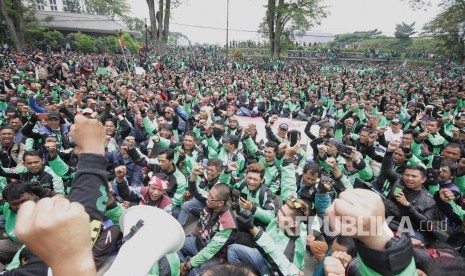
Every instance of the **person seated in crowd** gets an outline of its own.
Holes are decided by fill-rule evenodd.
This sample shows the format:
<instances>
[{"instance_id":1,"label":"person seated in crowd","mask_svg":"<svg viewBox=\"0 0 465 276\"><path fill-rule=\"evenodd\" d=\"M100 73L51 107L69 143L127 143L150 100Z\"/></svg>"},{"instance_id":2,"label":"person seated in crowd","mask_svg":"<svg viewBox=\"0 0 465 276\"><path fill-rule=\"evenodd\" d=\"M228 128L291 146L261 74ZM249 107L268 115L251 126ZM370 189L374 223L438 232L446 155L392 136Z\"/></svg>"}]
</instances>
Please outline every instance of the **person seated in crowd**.
<instances>
[{"instance_id":1,"label":"person seated in crowd","mask_svg":"<svg viewBox=\"0 0 465 276\"><path fill-rule=\"evenodd\" d=\"M159 173L163 173L167 176L165 180L169 183L166 193L173 203L173 206L177 211L182 204L187 186L186 178L185 177L174 163L174 152L172 149L168 148L163 149L159 154L156 159L146 157L139 153L135 147L135 142L134 137L126 137L127 153L133 162L143 167L147 167L149 172L149 176ZM177 213L173 216L177 217Z\"/></svg>"},{"instance_id":2,"label":"person seated in crowd","mask_svg":"<svg viewBox=\"0 0 465 276\"><path fill-rule=\"evenodd\" d=\"M215 266L220 264L222 259L226 258L225 253L227 246L234 243L237 233L237 227L236 220L231 208L228 204L230 193L229 187L223 183L216 184L210 190L206 200L200 194L196 193L197 189L195 183L190 182L189 190L193 197L206 203L206 207L202 210L199 222L191 236L186 237L184 245L179 252L181 262L181 275L198 275Z\"/></svg>"},{"instance_id":3,"label":"person seated in crowd","mask_svg":"<svg viewBox=\"0 0 465 276\"><path fill-rule=\"evenodd\" d=\"M192 186L194 182L197 187L196 193L201 194L205 199L212 187L220 182L220 176L223 170L223 162L217 158L208 160L207 164L198 165L193 169L190 176L188 180L188 184ZM204 200L199 200L194 197L189 200L184 202L181 206L177 219L179 223L183 226L185 225L189 214L199 215L201 211L205 208ZM191 196L190 191L186 191L190 194L188 195Z\"/></svg>"},{"instance_id":4,"label":"person seated in crowd","mask_svg":"<svg viewBox=\"0 0 465 276\"><path fill-rule=\"evenodd\" d=\"M45 165L45 161L42 157L42 154L38 151L26 151L23 156L23 161L24 167L10 168L0 168L0 176L8 178L12 178L24 182L36 181L40 183L41 187L47 188L51 190L59 193L64 194L64 190L63 181L60 177L56 175L50 167Z\"/></svg>"}]
</instances>

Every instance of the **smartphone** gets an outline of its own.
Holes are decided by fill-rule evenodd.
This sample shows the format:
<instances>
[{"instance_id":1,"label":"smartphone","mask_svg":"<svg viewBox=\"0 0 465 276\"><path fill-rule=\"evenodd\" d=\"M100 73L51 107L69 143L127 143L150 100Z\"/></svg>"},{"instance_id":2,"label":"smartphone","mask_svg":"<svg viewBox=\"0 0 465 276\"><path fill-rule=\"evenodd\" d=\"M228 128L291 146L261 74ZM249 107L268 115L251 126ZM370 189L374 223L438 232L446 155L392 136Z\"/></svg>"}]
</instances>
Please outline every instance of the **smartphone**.
<instances>
[{"instance_id":1,"label":"smartphone","mask_svg":"<svg viewBox=\"0 0 465 276\"><path fill-rule=\"evenodd\" d=\"M347 136L351 134L352 130L351 128L346 128L344 135L345 136Z\"/></svg>"},{"instance_id":2,"label":"smartphone","mask_svg":"<svg viewBox=\"0 0 465 276\"><path fill-rule=\"evenodd\" d=\"M118 106L118 102L115 100L114 99L111 103L111 105L113 108L117 108Z\"/></svg>"},{"instance_id":3,"label":"smartphone","mask_svg":"<svg viewBox=\"0 0 465 276\"><path fill-rule=\"evenodd\" d=\"M435 155L433 156L432 167L433 169L438 170L441 168L443 160L443 156L439 155Z\"/></svg>"},{"instance_id":4,"label":"smartphone","mask_svg":"<svg viewBox=\"0 0 465 276\"><path fill-rule=\"evenodd\" d=\"M242 193L241 191L240 195L241 199L246 200L244 201L248 201L248 195L246 193Z\"/></svg>"},{"instance_id":5,"label":"smartphone","mask_svg":"<svg viewBox=\"0 0 465 276\"><path fill-rule=\"evenodd\" d=\"M352 151L352 148L342 144L341 144L337 146L337 151L338 149L339 154L346 155L351 155Z\"/></svg>"},{"instance_id":6,"label":"smartphone","mask_svg":"<svg viewBox=\"0 0 465 276\"><path fill-rule=\"evenodd\" d=\"M290 143L290 147L292 147L296 145L298 141L300 136L300 132L297 130L292 130L290 131L289 132L289 137Z\"/></svg>"},{"instance_id":7,"label":"smartphone","mask_svg":"<svg viewBox=\"0 0 465 276\"><path fill-rule=\"evenodd\" d=\"M422 122L425 123L429 120L430 116L425 114L425 115L422 116Z\"/></svg>"},{"instance_id":8,"label":"smartphone","mask_svg":"<svg viewBox=\"0 0 465 276\"><path fill-rule=\"evenodd\" d=\"M53 97L47 97L47 101L49 105L52 105L53 103Z\"/></svg>"},{"instance_id":9,"label":"smartphone","mask_svg":"<svg viewBox=\"0 0 465 276\"><path fill-rule=\"evenodd\" d=\"M49 113L40 113L37 115L38 119L42 120L44 119L48 119L49 115Z\"/></svg>"},{"instance_id":10,"label":"smartphone","mask_svg":"<svg viewBox=\"0 0 465 276\"><path fill-rule=\"evenodd\" d=\"M400 194L402 192L403 192L404 187L398 184L396 184L395 187L393 195L396 196Z\"/></svg>"}]
</instances>

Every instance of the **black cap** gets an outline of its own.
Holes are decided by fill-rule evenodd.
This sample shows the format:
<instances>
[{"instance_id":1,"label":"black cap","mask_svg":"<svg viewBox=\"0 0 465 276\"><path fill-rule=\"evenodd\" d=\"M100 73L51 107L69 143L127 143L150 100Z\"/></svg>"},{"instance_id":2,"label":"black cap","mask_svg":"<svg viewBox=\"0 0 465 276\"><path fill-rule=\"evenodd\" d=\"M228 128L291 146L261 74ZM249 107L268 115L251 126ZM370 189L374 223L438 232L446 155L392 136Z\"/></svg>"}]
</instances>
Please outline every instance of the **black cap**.
<instances>
[{"instance_id":1,"label":"black cap","mask_svg":"<svg viewBox=\"0 0 465 276\"><path fill-rule=\"evenodd\" d=\"M165 129L169 131L173 132L173 126L171 124L167 123L166 123L162 125L161 124L161 129Z\"/></svg>"},{"instance_id":2,"label":"black cap","mask_svg":"<svg viewBox=\"0 0 465 276\"><path fill-rule=\"evenodd\" d=\"M49 118L55 118L59 120L61 119L61 117L60 113L56 111L53 111L49 113Z\"/></svg>"},{"instance_id":3,"label":"black cap","mask_svg":"<svg viewBox=\"0 0 465 276\"><path fill-rule=\"evenodd\" d=\"M286 130L286 132L289 128L288 124L286 123L282 123L279 125L279 129Z\"/></svg>"},{"instance_id":4,"label":"black cap","mask_svg":"<svg viewBox=\"0 0 465 276\"><path fill-rule=\"evenodd\" d=\"M233 144L238 145L240 140L238 136L233 134L227 134L223 136L223 143L227 142Z\"/></svg>"}]
</instances>

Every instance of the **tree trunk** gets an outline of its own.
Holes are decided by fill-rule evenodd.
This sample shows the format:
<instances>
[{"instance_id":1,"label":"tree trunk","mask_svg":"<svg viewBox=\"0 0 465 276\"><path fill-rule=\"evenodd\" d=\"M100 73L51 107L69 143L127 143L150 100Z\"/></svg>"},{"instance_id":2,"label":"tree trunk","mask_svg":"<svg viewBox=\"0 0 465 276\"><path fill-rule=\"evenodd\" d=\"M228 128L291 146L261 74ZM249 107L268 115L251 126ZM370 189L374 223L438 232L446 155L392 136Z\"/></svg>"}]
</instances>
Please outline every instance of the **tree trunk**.
<instances>
[{"instance_id":1,"label":"tree trunk","mask_svg":"<svg viewBox=\"0 0 465 276\"><path fill-rule=\"evenodd\" d=\"M275 36L274 29L275 21L276 1L274 0L268 0L268 7L266 15L266 17L268 28L268 34L270 49L270 55L273 59L274 57L274 42Z\"/></svg>"},{"instance_id":2,"label":"tree trunk","mask_svg":"<svg viewBox=\"0 0 465 276\"><path fill-rule=\"evenodd\" d=\"M274 41L274 50L273 57L278 58L280 53L281 47L281 39L283 27L283 18L282 11L284 4L284 0L279 0L277 9L276 14L275 31L274 36L275 34Z\"/></svg>"},{"instance_id":3,"label":"tree trunk","mask_svg":"<svg viewBox=\"0 0 465 276\"><path fill-rule=\"evenodd\" d=\"M160 50L163 51L166 49L167 41L168 43L169 31L169 26L170 14L171 4L171 0L166 0L165 4L163 30L161 38Z\"/></svg>"},{"instance_id":4,"label":"tree trunk","mask_svg":"<svg viewBox=\"0 0 465 276\"><path fill-rule=\"evenodd\" d=\"M158 51L161 55L162 53L162 47L163 49L162 42L163 23L164 11L164 0L159 0L159 9L157 13L157 18L158 28L157 32L158 46Z\"/></svg>"},{"instance_id":5,"label":"tree trunk","mask_svg":"<svg viewBox=\"0 0 465 276\"><path fill-rule=\"evenodd\" d=\"M458 50L457 48L458 62L460 64L464 64L465 62L465 47L464 40L460 38L458 42Z\"/></svg>"},{"instance_id":6,"label":"tree trunk","mask_svg":"<svg viewBox=\"0 0 465 276\"><path fill-rule=\"evenodd\" d=\"M6 5L5 0L0 0L0 7L2 14L3 17L8 28L8 30L10 34L16 49L20 52L21 52L24 46L24 36L22 32L17 31L15 23L8 13ZM18 15L21 19L22 22L22 15Z\"/></svg>"},{"instance_id":7,"label":"tree trunk","mask_svg":"<svg viewBox=\"0 0 465 276\"><path fill-rule=\"evenodd\" d=\"M149 9L150 23L151 27L150 30L150 34L151 38L152 46L156 53L158 53L158 45L157 40L158 42L157 32L157 28L156 13L154 0L147 0L148 7Z\"/></svg>"}]
</instances>

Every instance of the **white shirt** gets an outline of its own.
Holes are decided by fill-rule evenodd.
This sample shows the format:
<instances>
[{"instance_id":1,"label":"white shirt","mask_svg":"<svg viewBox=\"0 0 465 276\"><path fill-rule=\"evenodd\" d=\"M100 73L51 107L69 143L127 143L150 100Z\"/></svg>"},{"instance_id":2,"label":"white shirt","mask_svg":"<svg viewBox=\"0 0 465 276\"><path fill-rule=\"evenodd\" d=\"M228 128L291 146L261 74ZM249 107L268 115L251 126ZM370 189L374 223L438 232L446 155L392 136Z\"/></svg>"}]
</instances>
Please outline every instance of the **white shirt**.
<instances>
[{"instance_id":1,"label":"white shirt","mask_svg":"<svg viewBox=\"0 0 465 276\"><path fill-rule=\"evenodd\" d=\"M402 140L403 135L403 131L401 130L396 134L392 132L392 128L390 127L388 127L386 132L384 133L386 142L397 141L401 142Z\"/></svg>"}]
</instances>

